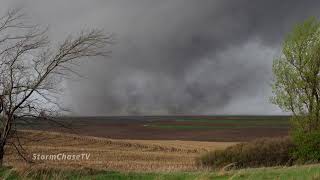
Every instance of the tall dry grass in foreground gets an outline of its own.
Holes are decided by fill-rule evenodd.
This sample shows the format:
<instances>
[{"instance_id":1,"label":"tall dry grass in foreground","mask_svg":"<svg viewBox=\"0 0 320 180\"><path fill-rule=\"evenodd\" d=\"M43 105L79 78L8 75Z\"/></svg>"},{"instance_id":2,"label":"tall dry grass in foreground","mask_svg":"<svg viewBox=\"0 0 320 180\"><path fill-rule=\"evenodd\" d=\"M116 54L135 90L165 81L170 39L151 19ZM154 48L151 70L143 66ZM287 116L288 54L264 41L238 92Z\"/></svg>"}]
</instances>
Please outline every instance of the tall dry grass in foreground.
<instances>
[{"instance_id":1,"label":"tall dry grass in foreground","mask_svg":"<svg viewBox=\"0 0 320 180\"><path fill-rule=\"evenodd\" d=\"M90 158L87 160L76 160L54 161L46 160L42 161L38 160L31 164L26 163L11 146L6 149L5 165L14 167L19 170L28 169L56 168L73 169L86 169L86 168L102 170L131 171L189 171L197 170L197 166L195 163L195 159L206 152L218 149L223 149L236 143L228 142L207 142L187 141L157 140L117 140L60 133L47 132L43 131L24 131L20 131L21 143L26 150L30 159L34 153L46 155L62 153L69 154L73 154L90 153Z\"/></svg>"}]
</instances>

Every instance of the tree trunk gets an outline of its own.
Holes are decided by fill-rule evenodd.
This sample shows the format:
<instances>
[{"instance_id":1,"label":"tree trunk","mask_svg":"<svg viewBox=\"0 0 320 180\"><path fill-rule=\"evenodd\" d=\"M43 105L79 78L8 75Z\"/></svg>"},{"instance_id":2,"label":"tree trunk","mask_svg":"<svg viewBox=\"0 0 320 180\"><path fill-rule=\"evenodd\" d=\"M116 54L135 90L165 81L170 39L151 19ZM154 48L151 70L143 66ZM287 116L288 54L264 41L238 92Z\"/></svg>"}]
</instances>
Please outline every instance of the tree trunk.
<instances>
[{"instance_id":1,"label":"tree trunk","mask_svg":"<svg viewBox=\"0 0 320 180\"><path fill-rule=\"evenodd\" d=\"M4 152L5 143L2 143L1 141L0 146L0 167L2 167L3 166Z\"/></svg>"},{"instance_id":2,"label":"tree trunk","mask_svg":"<svg viewBox=\"0 0 320 180\"><path fill-rule=\"evenodd\" d=\"M10 118L11 116L6 113L3 113L2 119L3 123L3 126L1 130L0 145L0 167L4 166L3 165L3 160L5 152L4 150L7 140L8 135L11 129L11 123L12 119Z\"/></svg>"}]
</instances>

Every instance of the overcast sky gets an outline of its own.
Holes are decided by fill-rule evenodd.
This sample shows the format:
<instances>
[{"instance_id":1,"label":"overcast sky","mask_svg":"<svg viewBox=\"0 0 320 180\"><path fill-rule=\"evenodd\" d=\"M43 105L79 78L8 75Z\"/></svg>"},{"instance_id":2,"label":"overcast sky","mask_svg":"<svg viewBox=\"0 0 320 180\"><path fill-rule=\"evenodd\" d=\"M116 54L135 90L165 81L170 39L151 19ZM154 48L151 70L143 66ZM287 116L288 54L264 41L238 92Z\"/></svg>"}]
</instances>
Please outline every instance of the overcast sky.
<instances>
[{"instance_id":1,"label":"overcast sky","mask_svg":"<svg viewBox=\"0 0 320 180\"><path fill-rule=\"evenodd\" d=\"M116 44L109 48L113 51L110 58L96 58L82 64L77 70L85 77L66 81L65 85L64 104L70 107L75 115L129 115L138 114L142 115L161 114L280 114L281 110L269 103L269 98L272 94L270 85L272 78L271 68L273 59L280 55L283 38L293 25L304 20L310 16L319 16L320 1L309 0L163 0L0 0L1 4L0 9L3 14L8 8L22 7L35 23L46 25L50 25L50 37L55 40L61 40L69 34L77 32L84 28L104 28L107 32L114 33Z\"/></svg>"}]
</instances>

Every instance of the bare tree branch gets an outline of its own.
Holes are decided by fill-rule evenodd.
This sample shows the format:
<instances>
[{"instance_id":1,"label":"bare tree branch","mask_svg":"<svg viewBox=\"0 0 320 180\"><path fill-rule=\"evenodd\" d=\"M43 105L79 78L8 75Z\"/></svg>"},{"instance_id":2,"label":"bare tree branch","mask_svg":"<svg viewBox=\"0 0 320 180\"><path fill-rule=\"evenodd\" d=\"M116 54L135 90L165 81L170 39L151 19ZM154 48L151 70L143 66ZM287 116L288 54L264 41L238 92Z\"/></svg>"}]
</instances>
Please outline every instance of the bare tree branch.
<instances>
[{"instance_id":1,"label":"bare tree branch","mask_svg":"<svg viewBox=\"0 0 320 180\"><path fill-rule=\"evenodd\" d=\"M105 49L107 44L112 44L112 35L106 35L102 30L96 29L82 31L76 35L70 35L62 42L55 46L50 42L47 33L49 28L43 28L38 25L31 25L26 23L25 15L21 12L21 9L15 9L10 11L2 17L0 17L0 117L0 164L3 158L4 150L9 134L13 132L12 128L18 120L25 118L39 118L56 123L62 127L62 124L49 116L44 118L43 115L48 113L52 114L66 110L59 105L57 95L60 92L58 83L63 79L72 74L79 74L73 68L80 60L98 56L107 57L111 52ZM11 144L18 150L20 144ZM28 124L28 119L24 121Z\"/></svg>"}]
</instances>

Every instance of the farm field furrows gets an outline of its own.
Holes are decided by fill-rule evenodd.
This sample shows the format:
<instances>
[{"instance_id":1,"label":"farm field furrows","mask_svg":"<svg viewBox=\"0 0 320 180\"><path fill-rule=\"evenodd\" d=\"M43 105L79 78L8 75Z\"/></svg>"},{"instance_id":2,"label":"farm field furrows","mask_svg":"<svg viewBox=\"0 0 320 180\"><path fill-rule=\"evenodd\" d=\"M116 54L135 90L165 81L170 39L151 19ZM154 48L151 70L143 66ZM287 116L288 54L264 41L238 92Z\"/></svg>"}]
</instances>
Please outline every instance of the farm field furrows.
<instances>
[{"instance_id":1,"label":"farm field furrows","mask_svg":"<svg viewBox=\"0 0 320 180\"><path fill-rule=\"evenodd\" d=\"M61 153L70 154L74 154L89 153L91 157L87 160L75 161L51 161L53 160L34 161L33 168L39 168L48 167L57 168L61 167L73 169L80 168L89 168L105 170L130 171L190 171L197 170L194 159L209 150L223 149L236 143L230 142L207 142L185 141L161 140L118 140L85 136L81 136L70 134L51 132L28 130L18 132L21 134L21 142L27 152L28 157L32 159L33 153L38 154L49 155ZM23 169L28 166L11 147L6 149L7 155L5 159L5 165L12 166Z\"/></svg>"},{"instance_id":2,"label":"farm field furrows","mask_svg":"<svg viewBox=\"0 0 320 180\"><path fill-rule=\"evenodd\" d=\"M196 141L246 141L261 137L271 137L284 136L288 135L289 125L289 116L117 116L111 117L66 117L60 118L61 121L70 123L72 130L68 129L54 128L54 126L45 124L35 127L22 127L25 129L48 130L61 132L74 133L81 135L95 136L116 139L149 140L173 140Z\"/></svg>"}]
</instances>

